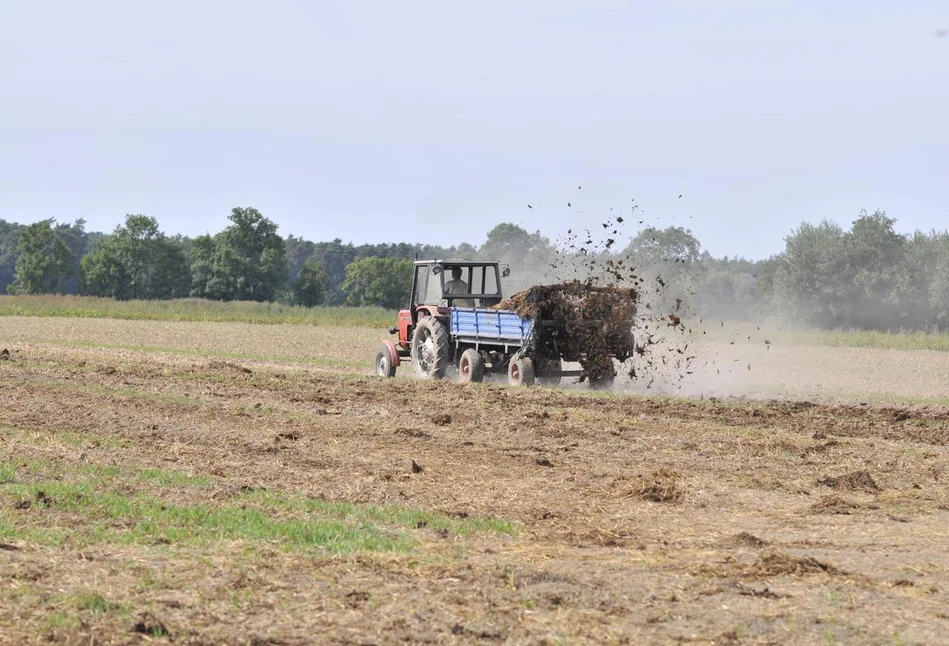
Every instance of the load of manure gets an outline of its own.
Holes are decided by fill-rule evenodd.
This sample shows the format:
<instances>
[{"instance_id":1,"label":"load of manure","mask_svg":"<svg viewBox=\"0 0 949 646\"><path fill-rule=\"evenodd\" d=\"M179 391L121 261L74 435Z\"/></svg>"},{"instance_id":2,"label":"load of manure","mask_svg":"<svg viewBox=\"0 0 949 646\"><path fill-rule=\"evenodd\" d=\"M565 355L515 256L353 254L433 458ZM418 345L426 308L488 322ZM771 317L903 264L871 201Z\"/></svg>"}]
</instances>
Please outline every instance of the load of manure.
<instances>
[{"instance_id":1,"label":"load of manure","mask_svg":"<svg viewBox=\"0 0 949 646\"><path fill-rule=\"evenodd\" d=\"M614 358L622 363L634 355L635 347L632 330L634 325L639 293L633 288L595 286L577 280L569 283L535 286L515 294L498 305L497 308L513 311L523 318L534 320L535 357L561 360L568 362L579 362L591 383L615 377Z\"/></svg>"}]
</instances>

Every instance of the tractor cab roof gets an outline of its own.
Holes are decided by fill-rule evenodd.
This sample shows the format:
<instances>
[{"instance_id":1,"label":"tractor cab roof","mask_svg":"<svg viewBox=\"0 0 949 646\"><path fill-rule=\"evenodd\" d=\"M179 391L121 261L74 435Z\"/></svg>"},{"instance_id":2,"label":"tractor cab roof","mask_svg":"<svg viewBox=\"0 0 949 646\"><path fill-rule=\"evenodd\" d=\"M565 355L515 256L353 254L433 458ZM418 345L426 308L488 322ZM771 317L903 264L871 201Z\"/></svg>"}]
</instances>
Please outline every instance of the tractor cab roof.
<instances>
[{"instance_id":1,"label":"tractor cab roof","mask_svg":"<svg viewBox=\"0 0 949 646\"><path fill-rule=\"evenodd\" d=\"M460 266L464 267L469 266L485 266L498 265L499 261L487 261L452 259L435 259L431 260L415 260L414 263L417 266L442 265L443 266Z\"/></svg>"},{"instance_id":2,"label":"tractor cab roof","mask_svg":"<svg viewBox=\"0 0 949 646\"><path fill-rule=\"evenodd\" d=\"M444 269L450 267L458 267L462 268L469 267L494 268L499 271L502 277L506 277L510 275L510 268L506 264L502 266L499 261L493 260L485 260L443 259L434 259L432 260L415 260L414 265L416 268L421 267L433 267L433 273L439 273Z\"/></svg>"}]
</instances>

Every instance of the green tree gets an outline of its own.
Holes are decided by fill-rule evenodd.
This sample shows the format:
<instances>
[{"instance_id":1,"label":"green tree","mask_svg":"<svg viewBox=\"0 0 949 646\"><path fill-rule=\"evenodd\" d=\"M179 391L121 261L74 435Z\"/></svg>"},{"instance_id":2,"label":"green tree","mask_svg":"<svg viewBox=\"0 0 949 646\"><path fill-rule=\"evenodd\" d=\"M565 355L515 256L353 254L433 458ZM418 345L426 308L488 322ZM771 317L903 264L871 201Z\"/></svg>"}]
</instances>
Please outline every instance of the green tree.
<instances>
[{"instance_id":1,"label":"green tree","mask_svg":"<svg viewBox=\"0 0 949 646\"><path fill-rule=\"evenodd\" d=\"M278 291L285 284L288 272L284 241L277 233L277 226L254 208L233 208L229 218L232 223L215 238L216 248L212 263L211 277L207 287L209 297L225 300L273 301Z\"/></svg>"},{"instance_id":2,"label":"green tree","mask_svg":"<svg viewBox=\"0 0 949 646\"><path fill-rule=\"evenodd\" d=\"M154 218L142 215L128 215L124 225L119 225L113 233L82 259L83 290L86 294L111 297L122 300L131 299L151 299L170 298L186 296L190 282L189 268L180 239L169 239L159 230L157 222Z\"/></svg>"},{"instance_id":3,"label":"green tree","mask_svg":"<svg viewBox=\"0 0 949 646\"><path fill-rule=\"evenodd\" d=\"M702 278L695 291L694 299L696 310L704 315L724 319L748 320L753 318L757 312L758 290L758 276L763 264L741 258L714 258L707 252L703 252L699 262L702 268Z\"/></svg>"},{"instance_id":4,"label":"green tree","mask_svg":"<svg viewBox=\"0 0 949 646\"><path fill-rule=\"evenodd\" d=\"M824 220L818 225L803 223L790 235L785 238L785 251L774 258L772 264L768 269L768 291L765 296L774 311L794 320L821 327L834 327L840 325L845 318L846 311L845 304L853 298L853 282L847 259L845 233L837 224Z\"/></svg>"},{"instance_id":5,"label":"green tree","mask_svg":"<svg viewBox=\"0 0 949 646\"><path fill-rule=\"evenodd\" d=\"M484 260L496 260L510 268L512 274L505 283L505 292L510 293L549 280L548 270L556 252L549 240L538 231L531 233L516 224L508 223L500 223L488 232L486 241L478 251L478 258Z\"/></svg>"},{"instance_id":6,"label":"green tree","mask_svg":"<svg viewBox=\"0 0 949 646\"><path fill-rule=\"evenodd\" d=\"M153 249L151 273L145 298L163 299L182 298L189 296L191 282L190 269L187 252L188 242L184 237L179 234L172 237L162 236L157 240Z\"/></svg>"},{"instance_id":7,"label":"green tree","mask_svg":"<svg viewBox=\"0 0 949 646\"><path fill-rule=\"evenodd\" d=\"M16 274L12 285L8 288L11 293L22 294L62 293L65 280L72 272L74 255L67 244L54 228L55 220L45 220L28 226L20 235L17 247L18 256L15 263Z\"/></svg>"},{"instance_id":8,"label":"green tree","mask_svg":"<svg viewBox=\"0 0 949 646\"><path fill-rule=\"evenodd\" d=\"M945 331L949 325L949 233L932 231L929 235L916 230L912 236L907 238L903 264L905 274L902 280L901 313L906 321L902 327L917 329L928 329L937 328L941 331Z\"/></svg>"},{"instance_id":9,"label":"green tree","mask_svg":"<svg viewBox=\"0 0 949 646\"><path fill-rule=\"evenodd\" d=\"M412 281L413 261L400 259L367 257L352 262L345 268L346 278L343 284L343 290L347 293L346 305L359 306L371 305L393 309L397 309L406 305L409 299Z\"/></svg>"},{"instance_id":10,"label":"green tree","mask_svg":"<svg viewBox=\"0 0 949 646\"><path fill-rule=\"evenodd\" d=\"M346 279L346 267L356 259L357 253L355 248L351 243L343 244L341 238L330 241L316 243L311 257L315 257L327 273L330 279L330 292L326 300L328 305L336 305L344 303L346 299L346 293L342 287Z\"/></svg>"},{"instance_id":11,"label":"green tree","mask_svg":"<svg viewBox=\"0 0 949 646\"><path fill-rule=\"evenodd\" d=\"M928 237L917 234L913 257L918 258L918 265L920 270L918 275L925 278L926 282L924 289L927 300L929 316L929 325L937 328L942 331L949 330L949 232L945 231L939 232L933 231Z\"/></svg>"},{"instance_id":12,"label":"green tree","mask_svg":"<svg viewBox=\"0 0 949 646\"><path fill-rule=\"evenodd\" d=\"M0 218L0 292L5 293L13 283L16 271L15 267L19 237L22 232L26 227L17 223L7 222Z\"/></svg>"},{"instance_id":13,"label":"green tree","mask_svg":"<svg viewBox=\"0 0 949 646\"><path fill-rule=\"evenodd\" d=\"M877 211L871 215L861 212L845 239L849 266L853 278L855 297L849 304L847 324L860 328L894 329L911 325L905 316L907 312L904 301L911 299L910 278L905 266L907 239L893 230L896 220L887 216L884 211Z\"/></svg>"},{"instance_id":14,"label":"green tree","mask_svg":"<svg viewBox=\"0 0 949 646\"><path fill-rule=\"evenodd\" d=\"M297 279L293 282L295 301L306 307L312 307L324 303L328 295L330 284L329 276L316 258L311 257L304 262Z\"/></svg>"},{"instance_id":15,"label":"green tree","mask_svg":"<svg viewBox=\"0 0 949 646\"><path fill-rule=\"evenodd\" d=\"M188 252L188 260L190 265L191 281L190 296L198 298L209 298L213 273L214 259L216 251L216 244L214 238L207 234L192 239Z\"/></svg>"},{"instance_id":16,"label":"green tree","mask_svg":"<svg viewBox=\"0 0 949 646\"><path fill-rule=\"evenodd\" d=\"M85 220L77 219L73 224L61 223L55 225L55 233L62 238L73 254L73 261L69 272L63 284L63 292L67 294L79 294L79 278L81 270L81 259L86 253L90 243L98 234L88 235L85 230Z\"/></svg>"},{"instance_id":17,"label":"green tree","mask_svg":"<svg viewBox=\"0 0 949 646\"><path fill-rule=\"evenodd\" d=\"M315 244L302 238L296 237L291 234L285 239L285 250L288 266L288 281L292 286L296 283L303 269L304 264L312 257L315 251Z\"/></svg>"},{"instance_id":18,"label":"green tree","mask_svg":"<svg viewBox=\"0 0 949 646\"><path fill-rule=\"evenodd\" d=\"M628 270L635 275L645 305L660 308L663 312L675 307L677 302L692 303L692 295L698 293L705 280L706 266L700 263L701 245L689 230L679 227L669 227L665 229L647 227L638 233L620 255Z\"/></svg>"},{"instance_id":19,"label":"green tree","mask_svg":"<svg viewBox=\"0 0 949 646\"><path fill-rule=\"evenodd\" d=\"M641 265L652 266L679 264L694 264L699 261L701 254L701 246L698 240L692 235L691 231L680 227L669 227L665 229L660 229L653 227L647 227L641 231L633 238L623 254L636 259Z\"/></svg>"},{"instance_id":20,"label":"green tree","mask_svg":"<svg viewBox=\"0 0 949 646\"><path fill-rule=\"evenodd\" d=\"M848 231L826 220L817 225L804 223L785 239L785 251L768 262L759 290L772 311L779 312L801 322L825 328L846 327L884 330L925 325L922 319L927 318L926 282L921 278L927 256L921 247L908 255L909 240L894 230L895 221L880 210L870 215L863 211Z\"/></svg>"}]
</instances>

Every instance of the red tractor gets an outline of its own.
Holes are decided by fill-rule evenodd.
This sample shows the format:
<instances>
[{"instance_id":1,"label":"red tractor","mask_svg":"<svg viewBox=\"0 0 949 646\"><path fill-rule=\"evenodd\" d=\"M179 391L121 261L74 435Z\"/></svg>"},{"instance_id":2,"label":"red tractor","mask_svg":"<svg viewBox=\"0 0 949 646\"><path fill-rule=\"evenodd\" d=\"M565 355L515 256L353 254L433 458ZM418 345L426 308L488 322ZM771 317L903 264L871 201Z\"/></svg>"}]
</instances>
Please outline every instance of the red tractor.
<instances>
[{"instance_id":1,"label":"red tractor","mask_svg":"<svg viewBox=\"0 0 949 646\"><path fill-rule=\"evenodd\" d=\"M511 385L532 385L536 380L546 385L558 385L563 376L575 376L595 387L609 387L616 374L614 362L630 360L636 351L632 333L636 309L636 290L613 287L595 287L577 282L557 285L534 286L509 301L519 312L496 307L502 302L501 278L510 274L496 262L457 260L415 261L410 306L398 313L398 325L389 331L398 335L398 342L384 340L374 360L375 371L380 376L393 377L401 362L410 361L417 377L440 379L457 370L461 382L480 382L488 373L506 373ZM579 363L581 370L563 370L563 362Z\"/></svg>"},{"instance_id":2,"label":"red tractor","mask_svg":"<svg viewBox=\"0 0 949 646\"><path fill-rule=\"evenodd\" d=\"M391 334L398 334L398 342L384 340L375 358L375 371L379 376L392 377L403 361L411 361L417 377L441 379L456 368L461 382L480 382L486 373L508 373L510 383L531 385L535 378L535 366L528 350L533 328L532 322L509 311L494 309L502 300L501 278L510 275L507 267L501 268L498 262L458 260L415 261L411 298L408 308L398 312L398 326L390 329ZM544 363L545 374L557 371L556 379L560 378L560 363Z\"/></svg>"}]
</instances>

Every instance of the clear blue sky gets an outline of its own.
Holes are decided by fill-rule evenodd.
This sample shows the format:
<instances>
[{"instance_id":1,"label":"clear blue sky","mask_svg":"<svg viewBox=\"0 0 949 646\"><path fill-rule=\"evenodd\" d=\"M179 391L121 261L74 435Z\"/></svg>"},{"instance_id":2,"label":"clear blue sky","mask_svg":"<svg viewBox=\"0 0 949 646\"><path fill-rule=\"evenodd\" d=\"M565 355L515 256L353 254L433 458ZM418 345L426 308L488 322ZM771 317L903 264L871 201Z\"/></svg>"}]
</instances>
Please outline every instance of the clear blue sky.
<instances>
[{"instance_id":1,"label":"clear blue sky","mask_svg":"<svg viewBox=\"0 0 949 646\"><path fill-rule=\"evenodd\" d=\"M599 222L611 207L627 215L634 198L647 225L690 227L710 253L762 258L783 249L783 238L801 222L830 218L848 227L861 208L887 210L901 232L949 227L949 36L949 3L942 1L705 0L657 2L564 1L396 2L202 0L149 3L98 0L0 3L0 217L9 221L86 218L88 230L111 231L129 212L153 215L166 232L193 235L222 230L232 206L255 206L278 224L282 235L361 242L482 243L490 227L506 220L555 238L571 226Z\"/></svg>"}]
</instances>

